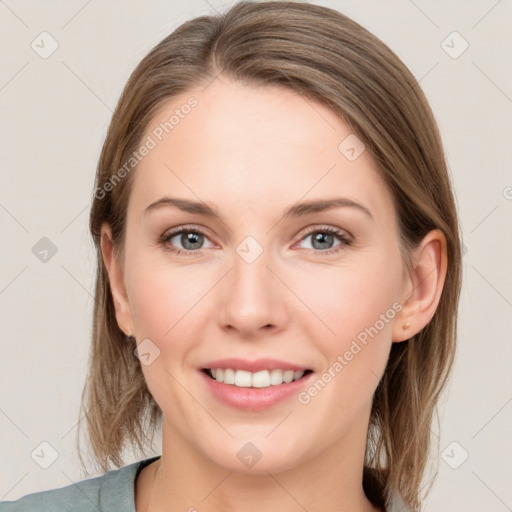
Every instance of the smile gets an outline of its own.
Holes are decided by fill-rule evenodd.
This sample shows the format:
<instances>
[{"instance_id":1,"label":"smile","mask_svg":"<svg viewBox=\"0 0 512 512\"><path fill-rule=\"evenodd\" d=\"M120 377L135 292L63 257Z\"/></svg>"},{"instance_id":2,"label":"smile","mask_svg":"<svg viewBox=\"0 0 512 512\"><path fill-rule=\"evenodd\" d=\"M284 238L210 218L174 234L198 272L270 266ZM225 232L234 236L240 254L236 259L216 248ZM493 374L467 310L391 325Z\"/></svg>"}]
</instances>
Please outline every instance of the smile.
<instances>
[{"instance_id":1,"label":"smile","mask_svg":"<svg viewBox=\"0 0 512 512\"><path fill-rule=\"evenodd\" d=\"M249 388L266 388L296 381L300 379L305 375L312 372L309 370L296 370L298 371L288 370L276 369L253 372L236 369L211 368L203 370L207 375L218 382L238 387Z\"/></svg>"}]
</instances>

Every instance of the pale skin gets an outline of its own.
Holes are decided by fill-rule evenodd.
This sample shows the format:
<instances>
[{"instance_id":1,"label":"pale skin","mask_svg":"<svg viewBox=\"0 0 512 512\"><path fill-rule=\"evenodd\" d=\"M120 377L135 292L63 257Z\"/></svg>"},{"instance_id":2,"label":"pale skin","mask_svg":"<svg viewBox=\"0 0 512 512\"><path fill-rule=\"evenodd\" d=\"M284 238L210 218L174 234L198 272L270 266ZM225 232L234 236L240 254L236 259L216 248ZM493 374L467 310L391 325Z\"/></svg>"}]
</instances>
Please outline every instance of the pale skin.
<instances>
[{"instance_id":1,"label":"pale skin","mask_svg":"<svg viewBox=\"0 0 512 512\"><path fill-rule=\"evenodd\" d=\"M183 511L308 512L377 511L362 491L362 470L372 397L387 362L391 345L409 339L432 319L439 301L447 269L446 240L441 230L430 231L412 255L414 267L408 272L399 255L397 220L393 204L368 150L351 162L338 149L339 143L353 131L329 109L284 88L247 86L221 78L203 90L199 88L168 101L148 125L146 135L194 95L199 104L139 163L128 205L124 263L115 258L108 224L102 227L102 254L108 271L119 327L126 332L131 328L138 344L149 337L161 352L151 365L142 367L150 391L163 412L162 458L143 469L135 484L137 512ZM403 307L309 404L301 404L295 396L261 412L242 411L219 402L206 387L198 369L207 361L227 357L250 359L272 357L303 365L322 375L365 327L372 326L396 301ZM295 218L283 218L284 209L299 202L332 198L345 197L369 208L373 218L354 207L340 207ZM166 206L143 213L147 206L165 195L207 203L222 217L222 221ZM197 255L176 255L157 242L160 236L184 225L205 232L188 246L186 236L176 235L166 245ZM235 250L248 235L254 238L264 251L249 265ZM305 233L310 228L335 228L354 241L344 246L336 234L323 240L327 247L314 244L314 235ZM236 455L248 441L257 446L263 457L252 467L246 467Z\"/></svg>"}]
</instances>

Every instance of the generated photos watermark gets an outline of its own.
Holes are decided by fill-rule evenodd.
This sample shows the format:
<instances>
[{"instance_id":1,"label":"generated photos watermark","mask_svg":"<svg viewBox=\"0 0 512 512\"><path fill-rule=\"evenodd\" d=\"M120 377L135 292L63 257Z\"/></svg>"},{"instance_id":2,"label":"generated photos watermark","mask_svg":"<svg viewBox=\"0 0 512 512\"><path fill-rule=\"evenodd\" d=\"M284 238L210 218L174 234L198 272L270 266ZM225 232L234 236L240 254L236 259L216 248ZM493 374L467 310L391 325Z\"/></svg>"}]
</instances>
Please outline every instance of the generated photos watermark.
<instances>
[{"instance_id":1,"label":"generated photos watermark","mask_svg":"<svg viewBox=\"0 0 512 512\"><path fill-rule=\"evenodd\" d=\"M305 390L299 393L297 397L299 403L306 405L325 388L327 384L333 380L354 358L358 354L368 345L369 337L372 339L394 318L396 314L402 310L402 304L399 302L394 302L392 307L379 315L379 319L375 321L373 325L364 329L353 339L349 348L342 354L338 355L336 359L328 368L312 385Z\"/></svg>"},{"instance_id":2,"label":"generated photos watermark","mask_svg":"<svg viewBox=\"0 0 512 512\"><path fill-rule=\"evenodd\" d=\"M198 100L192 96L187 101L178 108L175 109L173 114L166 120L160 123L146 138L139 148L133 152L127 160L108 180L95 190L94 197L100 200L106 196L106 193L112 191L119 182L137 166L150 151L156 147L164 138L168 134L180 124L198 103Z\"/></svg>"}]
</instances>

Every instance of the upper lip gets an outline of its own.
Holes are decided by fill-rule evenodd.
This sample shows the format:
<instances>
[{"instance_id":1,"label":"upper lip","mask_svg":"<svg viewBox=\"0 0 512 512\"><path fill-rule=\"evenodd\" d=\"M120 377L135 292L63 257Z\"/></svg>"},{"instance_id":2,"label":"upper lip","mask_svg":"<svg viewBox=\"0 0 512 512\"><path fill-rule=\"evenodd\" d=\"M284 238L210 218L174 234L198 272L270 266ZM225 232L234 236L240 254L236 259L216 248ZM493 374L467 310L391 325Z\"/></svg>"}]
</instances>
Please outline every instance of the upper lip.
<instances>
[{"instance_id":1,"label":"upper lip","mask_svg":"<svg viewBox=\"0 0 512 512\"><path fill-rule=\"evenodd\" d=\"M253 373L258 371L279 369L283 370L304 371L308 370L308 368L301 365L280 360L268 358L262 358L250 361L250 360L231 358L226 358L212 361L205 364L201 369L218 369L216 368L226 369L245 370Z\"/></svg>"}]
</instances>

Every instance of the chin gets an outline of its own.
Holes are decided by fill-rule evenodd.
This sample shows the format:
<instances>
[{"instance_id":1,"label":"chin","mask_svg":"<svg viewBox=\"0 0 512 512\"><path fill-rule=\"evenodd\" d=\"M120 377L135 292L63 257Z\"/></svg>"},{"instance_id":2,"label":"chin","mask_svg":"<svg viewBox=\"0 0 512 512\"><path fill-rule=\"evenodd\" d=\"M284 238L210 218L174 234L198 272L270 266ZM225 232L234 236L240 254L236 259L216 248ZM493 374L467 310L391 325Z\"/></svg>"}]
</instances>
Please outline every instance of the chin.
<instances>
[{"instance_id":1,"label":"chin","mask_svg":"<svg viewBox=\"0 0 512 512\"><path fill-rule=\"evenodd\" d=\"M248 436L243 439L232 439L227 443L223 445L217 445L218 452L211 453L211 445L206 447L204 454L213 463L235 473L250 475L266 475L267 473L276 474L292 468L300 464L300 458L296 447L301 446L301 442L298 437L294 446L289 446L287 450L283 448L282 442L276 438L274 442L270 439L252 437Z\"/></svg>"}]
</instances>

